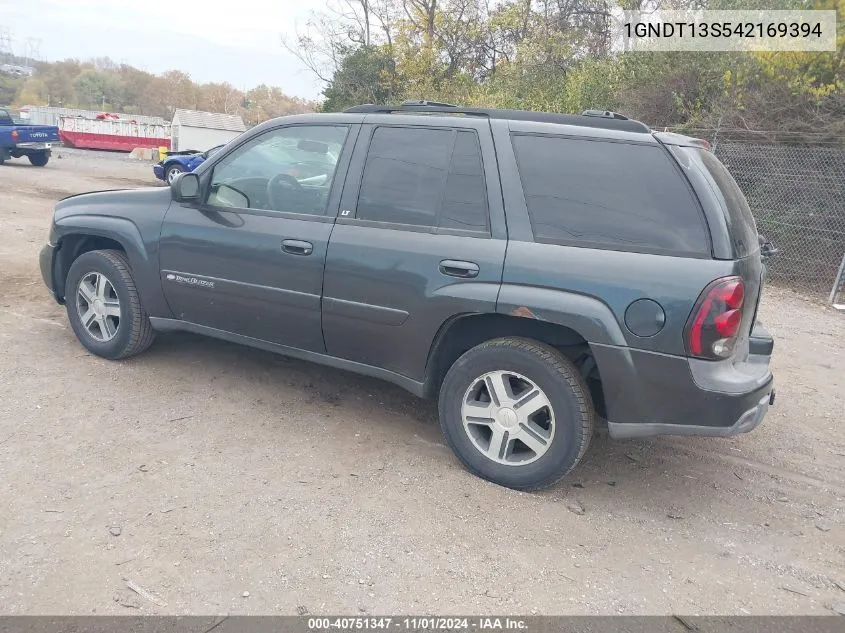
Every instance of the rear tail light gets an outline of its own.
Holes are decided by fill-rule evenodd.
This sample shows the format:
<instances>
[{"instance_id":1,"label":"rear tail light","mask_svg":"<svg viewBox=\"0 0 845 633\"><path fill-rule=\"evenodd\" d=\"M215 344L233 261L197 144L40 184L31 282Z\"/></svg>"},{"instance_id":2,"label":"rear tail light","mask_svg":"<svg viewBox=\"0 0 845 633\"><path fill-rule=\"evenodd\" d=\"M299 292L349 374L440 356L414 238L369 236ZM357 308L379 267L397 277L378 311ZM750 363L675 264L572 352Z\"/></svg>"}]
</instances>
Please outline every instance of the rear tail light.
<instances>
[{"instance_id":1,"label":"rear tail light","mask_svg":"<svg viewBox=\"0 0 845 633\"><path fill-rule=\"evenodd\" d=\"M715 280L704 289L694 308L686 329L687 348L691 356L714 360L726 358L733 354L742 323L742 307L744 299L744 284L740 277L733 276Z\"/></svg>"},{"instance_id":2,"label":"rear tail light","mask_svg":"<svg viewBox=\"0 0 845 633\"><path fill-rule=\"evenodd\" d=\"M16 130L12 130L11 133L11 137L13 140L17 140L19 137L19 132Z\"/></svg>"}]
</instances>

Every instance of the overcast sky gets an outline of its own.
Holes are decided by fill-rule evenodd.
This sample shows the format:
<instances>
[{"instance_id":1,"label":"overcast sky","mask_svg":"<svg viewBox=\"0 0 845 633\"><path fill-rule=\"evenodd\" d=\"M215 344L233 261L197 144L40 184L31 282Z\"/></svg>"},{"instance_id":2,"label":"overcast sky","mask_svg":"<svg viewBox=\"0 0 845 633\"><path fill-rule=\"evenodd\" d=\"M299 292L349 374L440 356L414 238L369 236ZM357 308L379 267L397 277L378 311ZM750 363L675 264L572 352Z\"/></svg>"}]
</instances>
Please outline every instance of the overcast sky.
<instances>
[{"instance_id":1,"label":"overcast sky","mask_svg":"<svg viewBox=\"0 0 845 633\"><path fill-rule=\"evenodd\" d=\"M310 11L324 9L327 0L0 0L0 29L10 29L13 49L17 55L25 52L27 38L39 38L42 59L53 61L70 57L83 59L106 56L154 73L179 68L198 82L226 81L243 90L262 83L280 86L286 94L315 99L322 87L280 43L281 33L293 35L296 23L304 23Z\"/></svg>"}]
</instances>

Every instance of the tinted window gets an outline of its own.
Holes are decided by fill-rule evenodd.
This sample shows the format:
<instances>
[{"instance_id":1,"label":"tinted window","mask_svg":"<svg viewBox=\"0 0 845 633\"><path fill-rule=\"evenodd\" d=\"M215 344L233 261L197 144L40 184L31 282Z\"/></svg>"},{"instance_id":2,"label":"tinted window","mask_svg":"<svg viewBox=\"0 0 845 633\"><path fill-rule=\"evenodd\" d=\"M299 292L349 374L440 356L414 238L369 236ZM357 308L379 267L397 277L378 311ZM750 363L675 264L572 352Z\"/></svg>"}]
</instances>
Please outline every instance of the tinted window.
<instances>
[{"instance_id":1,"label":"tinted window","mask_svg":"<svg viewBox=\"0 0 845 633\"><path fill-rule=\"evenodd\" d=\"M664 150L660 147L625 143L537 136L519 135L513 137L520 175L536 240L620 250L702 255L710 253L703 216L684 179Z\"/></svg>"},{"instance_id":2,"label":"tinted window","mask_svg":"<svg viewBox=\"0 0 845 633\"><path fill-rule=\"evenodd\" d=\"M676 149L688 155L710 175L718 190L717 197L721 197L720 204L725 211L728 229L735 253L737 257L743 257L757 250L759 246L757 228L749 205L739 186L726 168L716 157L712 152L698 148L685 147Z\"/></svg>"},{"instance_id":3,"label":"tinted window","mask_svg":"<svg viewBox=\"0 0 845 633\"><path fill-rule=\"evenodd\" d=\"M356 216L361 219L423 226L480 231L487 231L487 199L479 146L476 133L469 131L381 127L376 129L371 142L361 186Z\"/></svg>"},{"instance_id":4,"label":"tinted window","mask_svg":"<svg viewBox=\"0 0 845 633\"><path fill-rule=\"evenodd\" d=\"M329 194L336 167L348 129L343 126L292 126L266 132L249 141L224 157L214 168L208 203L213 206L230 207L237 201L237 207L321 215L325 213Z\"/></svg>"}]
</instances>

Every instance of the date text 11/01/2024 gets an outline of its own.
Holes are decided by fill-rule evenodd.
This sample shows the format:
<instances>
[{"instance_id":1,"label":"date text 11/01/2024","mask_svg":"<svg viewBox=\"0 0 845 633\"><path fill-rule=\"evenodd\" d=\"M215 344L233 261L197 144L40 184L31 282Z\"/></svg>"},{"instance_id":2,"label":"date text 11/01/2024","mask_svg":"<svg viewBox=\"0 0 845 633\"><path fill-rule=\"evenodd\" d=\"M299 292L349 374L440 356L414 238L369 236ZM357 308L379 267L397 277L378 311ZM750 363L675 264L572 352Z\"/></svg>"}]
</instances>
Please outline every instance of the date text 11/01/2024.
<instances>
[{"instance_id":1,"label":"date text 11/01/2024","mask_svg":"<svg viewBox=\"0 0 845 633\"><path fill-rule=\"evenodd\" d=\"M504 630L527 630L526 621L518 618L500 617L476 617L472 618L460 617L341 617L334 618L308 618L308 629L312 631L341 631L386 630L396 629L400 630L415 631Z\"/></svg>"}]
</instances>

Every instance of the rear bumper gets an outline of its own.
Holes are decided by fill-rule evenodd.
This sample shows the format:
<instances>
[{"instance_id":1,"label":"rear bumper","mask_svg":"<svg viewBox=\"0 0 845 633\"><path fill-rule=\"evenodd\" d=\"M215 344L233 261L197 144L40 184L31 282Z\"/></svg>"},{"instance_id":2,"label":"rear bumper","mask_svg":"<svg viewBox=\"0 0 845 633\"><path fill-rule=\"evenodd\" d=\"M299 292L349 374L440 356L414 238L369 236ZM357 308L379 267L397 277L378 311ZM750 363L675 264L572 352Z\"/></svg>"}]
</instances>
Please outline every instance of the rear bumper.
<instances>
[{"instance_id":1,"label":"rear bumper","mask_svg":"<svg viewBox=\"0 0 845 633\"><path fill-rule=\"evenodd\" d=\"M601 378L610 435L615 438L639 438L657 435L686 435L729 436L751 431L760 424L774 399L774 383L770 365L773 343L768 333L760 325L752 332L748 354L743 360L707 361L611 346L593 346Z\"/></svg>"},{"instance_id":2,"label":"rear bumper","mask_svg":"<svg viewBox=\"0 0 845 633\"><path fill-rule=\"evenodd\" d=\"M164 168L161 164L157 164L153 166L153 170L155 177L161 180L165 180Z\"/></svg>"},{"instance_id":3,"label":"rear bumper","mask_svg":"<svg viewBox=\"0 0 845 633\"><path fill-rule=\"evenodd\" d=\"M51 150L54 143L50 142L25 142L16 144L15 149L26 153L33 152L42 152Z\"/></svg>"},{"instance_id":4,"label":"rear bumper","mask_svg":"<svg viewBox=\"0 0 845 633\"><path fill-rule=\"evenodd\" d=\"M754 393L741 396L736 398L738 406L744 406L740 403L751 401L761 393L765 393L756 403L740 415L738 419L728 426L718 426L689 423L618 423L608 422L610 436L616 439L628 439L641 438L662 435L689 435L727 437L752 431L762 422L769 408L775 402L775 393L772 380L766 386Z\"/></svg>"}]
</instances>

